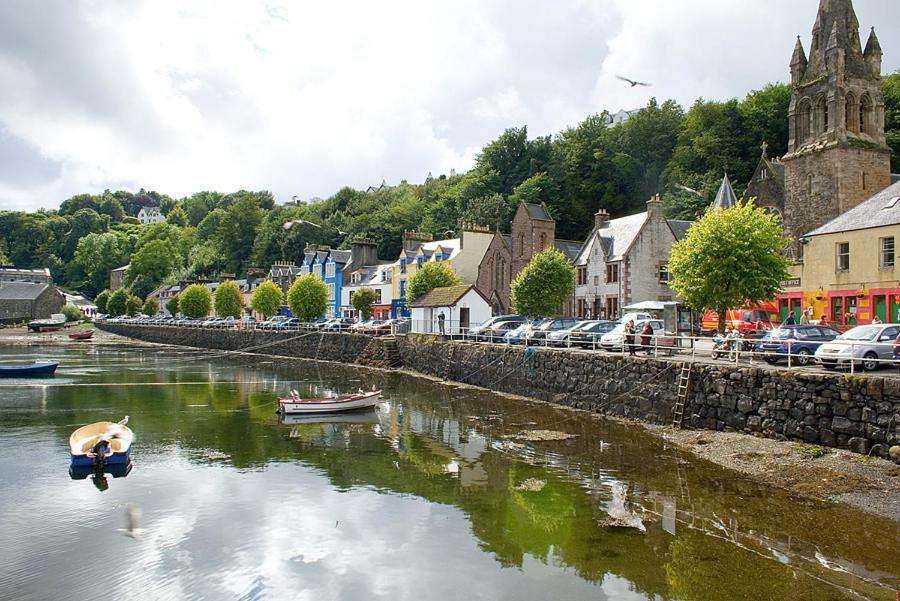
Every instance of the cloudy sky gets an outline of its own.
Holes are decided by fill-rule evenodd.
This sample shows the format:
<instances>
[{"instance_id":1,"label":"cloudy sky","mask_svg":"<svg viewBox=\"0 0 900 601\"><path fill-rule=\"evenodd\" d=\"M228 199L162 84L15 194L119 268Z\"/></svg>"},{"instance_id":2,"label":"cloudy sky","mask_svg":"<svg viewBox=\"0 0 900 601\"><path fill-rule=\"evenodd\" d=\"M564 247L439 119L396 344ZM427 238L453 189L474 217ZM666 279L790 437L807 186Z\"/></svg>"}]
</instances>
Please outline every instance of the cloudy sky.
<instances>
[{"instance_id":1,"label":"cloudy sky","mask_svg":"<svg viewBox=\"0 0 900 601\"><path fill-rule=\"evenodd\" d=\"M801 34L807 49L818 0L559 0L505 0L310 2L270 0L198 1L3 0L0 4L0 209L51 208L73 193L146 187L178 197L199 190L271 189L279 201L330 195L343 184L361 188L383 180L421 182L429 171L437 174L468 169L477 151L507 127L527 124L532 135L554 133L598 111L640 107L651 97L674 98L688 106L697 96L714 99L740 96L771 81L785 81L795 36ZM856 0L863 37L874 24L885 53L884 72L900 69L900 24L894 0ZM616 73L653 83L653 87L632 89L615 78Z\"/></svg>"}]
</instances>

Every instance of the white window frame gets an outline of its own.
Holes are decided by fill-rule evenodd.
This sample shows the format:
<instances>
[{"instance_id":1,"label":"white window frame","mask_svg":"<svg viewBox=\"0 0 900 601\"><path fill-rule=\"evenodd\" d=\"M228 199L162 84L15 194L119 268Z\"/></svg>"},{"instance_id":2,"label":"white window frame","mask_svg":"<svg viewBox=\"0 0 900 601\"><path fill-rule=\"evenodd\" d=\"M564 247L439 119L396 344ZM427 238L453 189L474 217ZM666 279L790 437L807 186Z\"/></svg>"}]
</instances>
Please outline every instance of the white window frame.
<instances>
[{"instance_id":1,"label":"white window frame","mask_svg":"<svg viewBox=\"0 0 900 601\"><path fill-rule=\"evenodd\" d=\"M890 269L895 266L896 258L896 249L894 236L879 237L879 267L882 269Z\"/></svg>"},{"instance_id":2,"label":"white window frame","mask_svg":"<svg viewBox=\"0 0 900 601\"><path fill-rule=\"evenodd\" d=\"M333 261L325 264L325 277L331 278L335 277L335 264Z\"/></svg>"},{"instance_id":3,"label":"white window frame","mask_svg":"<svg viewBox=\"0 0 900 601\"><path fill-rule=\"evenodd\" d=\"M837 272L846 272L850 270L850 245L849 240L845 242L837 242L835 248L835 261L836 259L835 267ZM842 252L845 248L846 252Z\"/></svg>"}]
</instances>

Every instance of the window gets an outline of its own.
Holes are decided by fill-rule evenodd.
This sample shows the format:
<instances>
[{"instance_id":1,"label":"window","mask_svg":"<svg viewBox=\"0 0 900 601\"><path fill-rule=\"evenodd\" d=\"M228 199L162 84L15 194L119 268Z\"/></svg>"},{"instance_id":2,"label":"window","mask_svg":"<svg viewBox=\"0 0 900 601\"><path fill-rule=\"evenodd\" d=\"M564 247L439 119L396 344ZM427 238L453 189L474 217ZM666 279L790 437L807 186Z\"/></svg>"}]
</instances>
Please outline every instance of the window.
<instances>
[{"instance_id":1,"label":"window","mask_svg":"<svg viewBox=\"0 0 900 601\"><path fill-rule=\"evenodd\" d=\"M525 254L525 238L524 234L520 234L519 237L519 256L524 258Z\"/></svg>"},{"instance_id":2,"label":"window","mask_svg":"<svg viewBox=\"0 0 900 601\"><path fill-rule=\"evenodd\" d=\"M856 132L858 125L858 118L856 113L858 109L857 103L855 97L852 93L848 93L845 104L845 118L846 129L851 132Z\"/></svg>"},{"instance_id":3,"label":"window","mask_svg":"<svg viewBox=\"0 0 900 601\"><path fill-rule=\"evenodd\" d=\"M849 242L842 242L836 244L836 271L848 271L850 264L850 255Z\"/></svg>"},{"instance_id":4,"label":"window","mask_svg":"<svg viewBox=\"0 0 900 601\"><path fill-rule=\"evenodd\" d=\"M321 278L322 276L322 268L321 264L317 264L313 266L313 273L317 276Z\"/></svg>"},{"instance_id":5,"label":"window","mask_svg":"<svg viewBox=\"0 0 900 601\"><path fill-rule=\"evenodd\" d=\"M869 124L871 120L872 104L870 97L866 94L860 98L859 111L859 133L871 133L869 130Z\"/></svg>"},{"instance_id":6,"label":"window","mask_svg":"<svg viewBox=\"0 0 900 601\"><path fill-rule=\"evenodd\" d=\"M335 264L334 262L330 262L325 265L325 271L326 277L332 278L335 277Z\"/></svg>"},{"instance_id":7,"label":"window","mask_svg":"<svg viewBox=\"0 0 900 601\"><path fill-rule=\"evenodd\" d=\"M547 244L547 237L546 233L540 233L539 251L543 251L546 248Z\"/></svg>"},{"instance_id":8,"label":"window","mask_svg":"<svg viewBox=\"0 0 900 601\"><path fill-rule=\"evenodd\" d=\"M328 299L333 301L335 297L335 284L333 283L329 283L328 286L329 295Z\"/></svg>"},{"instance_id":9,"label":"window","mask_svg":"<svg viewBox=\"0 0 900 601\"><path fill-rule=\"evenodd\" d=\"M614 319L618 317L618 297L606 297L606 319Z\"/></svg>"},{"instance_id":10,"label":"window","mask_svg":"<svg viewBox=\"0 0 900 601\"><path fill-rule=\"evenodd\" d=\"M584 266L579 266L577 269L577 285L587 285L587 268Z\"/></svg>"},{"instance_id":11,"label":"window","mask_svg":"<svg viewBox=\"0 0 900 601\"><path fill-rule=\"evenodd\" d=\"M382 288L378 288L374 291L376 292L376 297L374 305L375 304L381 304L382 302Z\"/></svg>"},{"instance_id":12,"label":"window","mask_svg":"<svg viewBox=\"0 0 900 601\"><path fill-rule=\"evenodd\" d=\"M594 277L593 275L593 285L596 286L594 287L599 286L599 276L595 275Z\"/></svg>"},{"instance_id":13,"label":"window","mask_svg":"<svg viewBox=\"0 0 900 601\"><path fill-rule=\"evenodd\" d=\"M880 255L879 266L882 268L893 268L895 264L895 253L894 236L888 237L880 238L879 242L880 250L879 257Z\"/></svg>"},{"instance_id":14,"label":"window","mask_svg":"<svg viewBox=\"0 0 900 601\"><path fill-rule=\"evenodd\" d=\"M618 264L608 264L606 267L606 283L614 283L619 281L619 268Z\"/></svg>"},{"instance_id":15,"label":"window","mask_svg":"<svg viewBox=\"0 0 900 601\"><path fill-rule=\"evenodd\" d=\"M301 271L301 275L307 275L311 272L309 266L304 264L301 268L300 273Z\"/></svg>"},{"instance_id":16,"label":"window","mask_svg":"<svg viewBox=\"0 0 900 601\"><path fill-rule=\"evenodd\" d=\"M669 273L667 269L667 265L661 264L658 269L658 275L659 283L664 284L669 284Z\"/></svg>"},{"instance_id":17,"label":"window","mask_svg":"<svg viewBox=\"0 0 900 601\"><path fill-rule=\"evenodd\" d=\"M866 173L863 171L861 174L861 179L862 189L865 190L867 189L867 180Z\"/></svg>"},{"instance_id":18,"label":"window","mask_svg":"<svg viewBox=\"0 0 900 601\"><path fill-rule=\"evenodd\" d=\"M400 299L405 299L406 280L401 280L399 283L399 295Z\"/></svg>"},{"instance_id":19,"label":"window","mask_svg":"<svg viewBox=\"0 0 900 601\"><path fill-rule=\"evenodd\" d=\"M807 179L807 183L808 193L811 194L813 190L813 176L810 174Z\"/></svg>"},{"instance_id":20,"label":"window","mask_svg":"<svg viewBox=\"0 0 900 601\"><path fill-rule=\"evenodd\" d=\"M401 258L400 261L400 273L405 275L406 271L407 263L407 259L405 258Z\"/></svg>"}]
</instances>

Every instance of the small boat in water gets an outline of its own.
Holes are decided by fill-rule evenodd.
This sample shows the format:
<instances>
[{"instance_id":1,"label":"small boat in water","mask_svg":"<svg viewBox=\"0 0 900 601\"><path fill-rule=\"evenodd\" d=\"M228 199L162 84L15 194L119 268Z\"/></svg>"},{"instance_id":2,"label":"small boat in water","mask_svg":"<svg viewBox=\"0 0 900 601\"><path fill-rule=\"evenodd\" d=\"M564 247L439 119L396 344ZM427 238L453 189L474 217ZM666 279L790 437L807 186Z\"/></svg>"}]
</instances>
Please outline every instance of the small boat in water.
<instances>
[{"instance_id":1,"label":"small boat in water","mask_svg":"<svg viewBox=\"0 0 900 601\"><path fill-rule=\"evenodd\" d=\"M58 362L44 361L36 361L30 364L10 365L0 366L0 377L23 377L46 376L53 375L59 364Z\"/></svg>"},{"instance_id":2,"label":"small boat in water","mask_svg":"<svg viewBox=\"0 0 900 601\"><path fill-rule=\"evenodd\" d=\"M69 339L74 340L86 340L91 339L96 330L92 329L88 329L86 330L82 330L77 332L73 332L68 334Z\"/></svg>"},{"instance_id":3,"label":"small boat in water","mask_svg":"<svg viewBox=\"0 0 900 601\"><path fill-rule=\"evenodd\" d=\"M127 416L118 423L104 421L86 425L77 429L71 434L69 442L72 467L103 465L125 464L129 462L131 445L133 440L133 432L125 425L128 420Z\"/></svg>"},{"instance_id":4,"label":"small boat in water","mask_svg":"<svg viewBox=\"0 0 900 601\"><path fill-rule=\"evenodd\" d=\"M381 390L375 390L366 392L361 391L348 395L337 397L301 398L292 390L292 396L279 398L277 412L285 415L319 413L331 413L367 409L375 406L381 399Z\"/></svg>"},{"instance_id":5,"label":"small boat in water","mask_svg":"<svg viewBox=\"0 0 900 601\"><path fill-rule=\"evenodd\" d=\"M28 330L33 332L56 331L64 327L66 323L66 318L64 314L52 314L49 319L39 319L28 322L27 326Z\"/></svg>"},{"instance_id":6,"label":"small boat in water","mask_svg":"<svg viewBox=\"0 0 900 601\"><path fill-rule=\"evenodd\" d=\"M287 425L324 424L372 425L380 423L379 416L376 409L371 409L348 412L328 412L282 414L280 418L280 423Z\"/></svg>"}]
</instances>

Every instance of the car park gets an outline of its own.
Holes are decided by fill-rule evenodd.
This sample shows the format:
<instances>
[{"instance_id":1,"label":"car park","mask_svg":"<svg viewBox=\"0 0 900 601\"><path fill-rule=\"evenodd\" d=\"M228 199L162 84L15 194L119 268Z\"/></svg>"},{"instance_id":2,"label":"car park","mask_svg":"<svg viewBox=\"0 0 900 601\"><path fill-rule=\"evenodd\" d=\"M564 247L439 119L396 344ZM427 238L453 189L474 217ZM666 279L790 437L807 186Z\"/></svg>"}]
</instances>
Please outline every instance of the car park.
<instances>
[{"instance_id":1,"label":"car park","mask_svg":"<svg viewBox=\"0 0 900 601\"><path fill-rule=\"evenodd\" d=\"M573 328L569 336L569 344L573 346L589 348L598 348L601 337L616 327L617 322L604 320L595 320L586 322Z\"/></svg>"},{"instance_id":2,"label":"car park","mask_svg":"<svg viewBox=\"0 0 900 601\"><path fill-rule=\"evenodd\" d=\"M525 332L525 344L542 344L550 332L566 329L575 325L579 322L575 318L567 317L549 318L543 320L537 325L533 326Z\"/></svg>"},{"instance_id":3,"label":"car park","mask_svg":"<svg viewBox=\"0 0 900 601\"><path fill-rule=\"evenodd\" d=\"M497 342L502 341L506 333L523 325L523 320L515 320L513 321L496 321L486 328L481 329L477 336L477 340L489 342Z\"/></svg>"},{"instance_id":4,"label":"car park","mask_svg":"<svg viewBox=\"0 0 900 601\"><path fill-rule=\"evenodd\" d=\"M508 331L503 337L503 341L509 344L525 344L526 331L542 322L542 320L534 320L532 321L526 321L516 328Z\"/></svg>"},{"instance_id":5,"label":"car park","mask_svg":"<svg viewBox=\"0 0 900 601\"><path fill-rule=\"evenodd\" d=\"M774 364L780 361L789 361L804 366L812 363L816 351L823 343L831 341L841 335L840 331L827 326L811 325L803 324L782 326L768 332L757 342L756 347L757 352L762 353L764 361Z\"/></svg>"},{"instance_id":6,"label":"car park","mask_svg":"<svg viewBox=\"0 0 900 601\"><path fill-rule=\"evenodd\" d=\"M625 329L626 323L620 323L607 333L602 335L600 339L600 345L604 350L611 351L619 351L626 350ZM664 332L664 324L663 320L651 319L649 320L639 320L634 322L635 333L634 338L634 343L635 347L640 347L640 332L644 324L649 321L653 330L653 336L661 336ZM666 346L668 345L658 343L657 346Z\"/></svg>"},{"instance_id":7,"label":"car park","mask_svg":"<svg viewBox=\"0 0 900 601\"><path fill-rule=\"evenodd\" d=\"M571 334L575 329L589 325L596 322L593 320L582 320L571 326L564 328L548 332L546 335L546 342L548 346L556 346L561 347L568 346L569 344Z\"/></svg>"},{"instance_id":8,"label":"car park","mask_svg":"<svg viewBox=\"0 0 900 601\"><path fill-rule=\"evenodd\" d=\"M480 324L469 329L466 337L473 340L484 340L488 339L486 332L492 329L493 326L499 323L515 323L520 324L526 322L525 318L515 314L495 316Z\"/></svg>"},{"instance_id":9,"label":"car park","mask_svg":"<svg viewBox=\"0 0 900 601\"><path fill-rule=\"evenodd\" d=\"M851 366L854 368L859 367L867 371L873 371L883 364L893 363L894 357L893 350L895 341L900 333L900 325L894 324L871 324L869 325L857 326L840 335L832 341L823 344L815 351L815 359L817 363L828 369L834 369Z\"/></svg>"}]
</instances>

